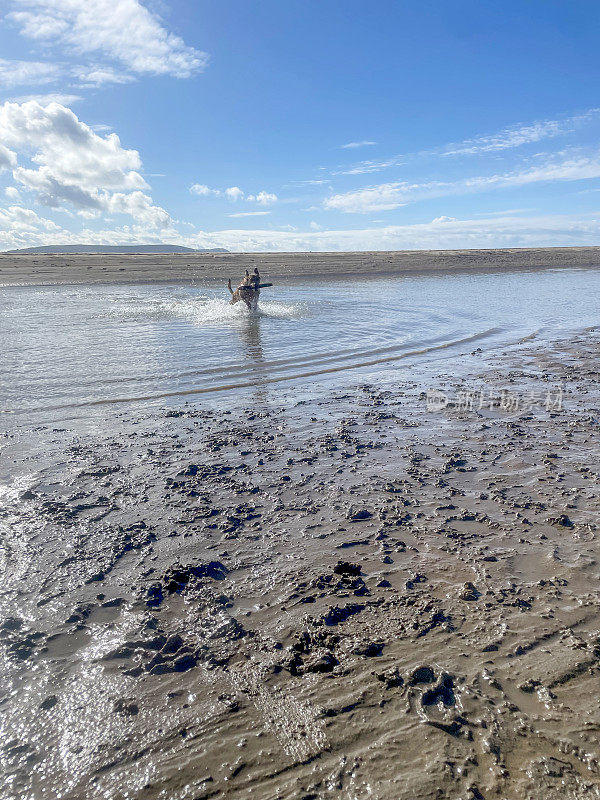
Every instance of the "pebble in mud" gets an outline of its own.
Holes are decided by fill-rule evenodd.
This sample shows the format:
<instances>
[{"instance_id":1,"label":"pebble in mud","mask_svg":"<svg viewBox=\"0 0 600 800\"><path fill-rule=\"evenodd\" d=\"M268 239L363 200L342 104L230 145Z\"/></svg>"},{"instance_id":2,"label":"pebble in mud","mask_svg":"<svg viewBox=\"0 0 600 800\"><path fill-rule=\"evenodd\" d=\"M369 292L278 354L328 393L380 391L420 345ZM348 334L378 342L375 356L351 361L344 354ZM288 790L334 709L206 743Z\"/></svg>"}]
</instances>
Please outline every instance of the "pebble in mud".
<instances>
[{"instance_id":1,"label":"pebble in mud","mask_svg":"<svg viewBox=\"0 0 600 800\"><path fill-rule=\"evenodd\" d=\"M405 683L404 677L401 674L398 667L392 667L381 673L375 673L375 677L384 684L386 689L401 688Z\"/></svg>"},{"instance_id":2,"label":"pebble in mud","mask_svg":"<svg viewBox=\"0 0 600 800\"><path fill-rule=\"evenodd\" d=\"M475 601L480 597L480 593L472 582L466 581L462 587L459 594L460 599L467 601Z\"/></svg>"},{"instance_id":3,"label":"pebble in mud","mask_svg":"<svg viewBox=\"0 0 600 800\"><path fill-rule=\"evenodd\" d=\"M371 511L362 507L361 509L350 509L347 513L347 519L351 522L357 522L367 520L369 520L373 515Z\"/></svg>"},{"instance_id":4,"label":"pebble in mud","mask_svg":"<svg viewBox=\"0 0 600 800\"><path fill-rule=\"evenodd\" d=\"M570 518L565 514L562 514L556 517L551 517L547 519L550 524L556 525L567 528L573 528L574 525Z\"/></svg>"}]
</instances>

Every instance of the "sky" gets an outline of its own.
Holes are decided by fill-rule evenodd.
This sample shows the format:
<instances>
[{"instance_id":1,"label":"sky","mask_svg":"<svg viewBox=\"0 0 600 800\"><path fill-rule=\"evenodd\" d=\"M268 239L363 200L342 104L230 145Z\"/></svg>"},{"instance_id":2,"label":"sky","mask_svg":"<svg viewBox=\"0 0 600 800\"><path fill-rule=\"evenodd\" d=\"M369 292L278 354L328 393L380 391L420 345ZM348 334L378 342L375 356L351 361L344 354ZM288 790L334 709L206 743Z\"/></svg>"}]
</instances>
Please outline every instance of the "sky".
<instances>
[{"instance_id":1,"label":"sky","mask_svg":"<svg viewBox=\"0 0 600 800\"><path fill-rule=\"evenodd\" d=\"M502 4L473 0L35 0L0 0L0 250L48 244L178 244L196 248L222 247L234 251L335 251L600 245L600 4L595 0L503 0Z\"/></svg>"}]
</instances>

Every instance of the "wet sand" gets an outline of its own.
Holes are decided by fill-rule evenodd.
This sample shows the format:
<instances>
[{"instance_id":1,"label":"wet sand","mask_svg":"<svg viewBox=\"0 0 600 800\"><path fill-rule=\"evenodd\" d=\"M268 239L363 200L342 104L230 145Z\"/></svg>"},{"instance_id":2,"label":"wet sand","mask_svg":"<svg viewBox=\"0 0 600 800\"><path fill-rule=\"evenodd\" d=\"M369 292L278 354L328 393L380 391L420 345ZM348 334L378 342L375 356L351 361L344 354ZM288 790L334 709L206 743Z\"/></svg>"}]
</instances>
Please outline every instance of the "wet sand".
<instances>
[{"instance_id":1,"label":"wet sand","mask_svg":"<svg viewBox=\"0 0 600 800\"><path fill-rule=\"evenodd\" d=\"M550 345L528 342L481 358L480 368L458 383L449 364L440 366L434 385L451 401L438 410L426 410L425 386L414 383L385 393L370 385L281 408L268 403L221 413L184 405L133 421L127 413L98 433L73 432L66 424L3 436L1 457L22 476L3 500L2 667L2 798L180 800L207 798L321 798L561 800L600 797L600 729L599 494L598 330ZM465 394L481 388L485 402Z\"/></svg>"},{"instance_id":2,"label":"wet sand","mask_svg":"<svg viewBox=\"0 0 600 800\"><path fill-rule=\"evenodd\" d=\"M368 276L397 275L435 271L485 271L538 269L552 267L598 267L600 263L600 247L518 249L329 253L285 253L211 254L207 253L172 255L28 255L0 254L0 284L152 282L213 282L226 285L228 277L242 276L244 268L257 266L274 281L322 279L363 279Z\"/></svg>"}]
</instances>

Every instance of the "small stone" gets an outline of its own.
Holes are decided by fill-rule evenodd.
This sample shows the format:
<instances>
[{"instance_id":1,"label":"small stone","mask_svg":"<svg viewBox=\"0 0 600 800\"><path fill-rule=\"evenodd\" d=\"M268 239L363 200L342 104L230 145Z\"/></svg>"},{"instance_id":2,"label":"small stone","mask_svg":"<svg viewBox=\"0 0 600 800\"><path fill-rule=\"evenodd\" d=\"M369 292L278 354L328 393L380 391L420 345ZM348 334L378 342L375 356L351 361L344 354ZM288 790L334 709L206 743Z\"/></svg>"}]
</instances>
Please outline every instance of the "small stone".
<instances>
[{"instance_id":1,"label":"small stone","mask_svg":"<svg viewBox=\"0 0 600 800\"><path fill-rule=\"evenodd\" d=\"M549 518L548 521L551 524L560 525L558 526L570 528L574 527L574 524L566 514L562 514L557 517L553 518Z\"/></svg>"},{"instance_id":2,"label":"small stone","mask_svg":"<svg viewBox=\"0 0 600 800\"><path fill-rule=\"evenodd\" d=\"M473 601L477 600L480 595L480 593L476 588L472 582L467 581L463 586L461 591L459 595L460 599L467 601Z\"/></svg>"},{"instance_id":3,"label":"small stone","mask_svg":"<svg viewBox=\"0 0 600 800\"><path fill-rule=\"evenodd\" d=\"M358 510L352 510L348 511L347 516L348 519L353 522L358 521L370 519L373 515L369 510L365 509L360 509Z\"/></svg>"}]
</instances>

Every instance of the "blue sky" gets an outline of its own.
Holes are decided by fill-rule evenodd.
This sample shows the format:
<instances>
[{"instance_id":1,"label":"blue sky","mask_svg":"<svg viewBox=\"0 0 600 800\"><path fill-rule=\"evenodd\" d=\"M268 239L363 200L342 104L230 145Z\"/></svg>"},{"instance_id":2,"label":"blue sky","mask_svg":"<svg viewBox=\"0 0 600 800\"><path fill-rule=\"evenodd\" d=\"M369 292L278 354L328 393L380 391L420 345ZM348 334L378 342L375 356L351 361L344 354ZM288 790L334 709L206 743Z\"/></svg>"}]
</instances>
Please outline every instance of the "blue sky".
<instances>
[{"instance_id":1,"label":"blue sky","mask_svg":"<svg viewBox=\"0 0 600 800\"><path fill-rule=\"evenodd\" d=\"M170 243L237 250L353 250L600 244L600 60L597 46L600 12L597 2L523 2L296 0L4 0L0 8L0 249L51 243Z\"/></svg>"}]
</instances>

